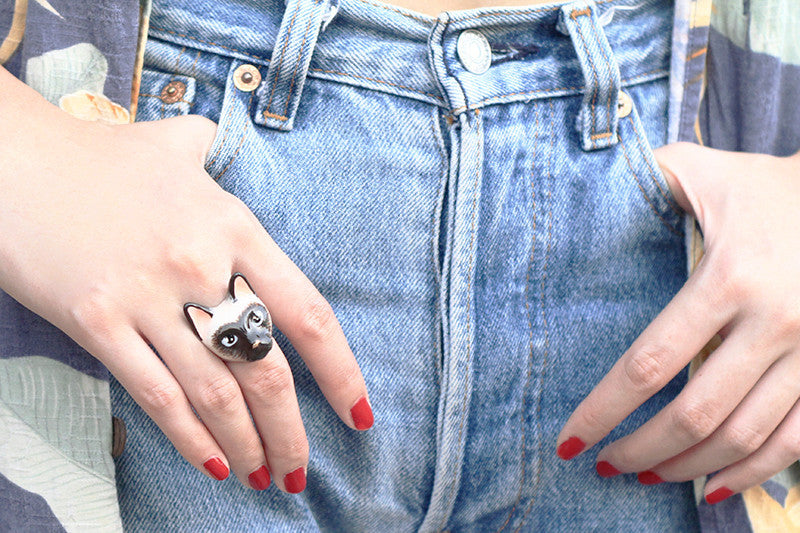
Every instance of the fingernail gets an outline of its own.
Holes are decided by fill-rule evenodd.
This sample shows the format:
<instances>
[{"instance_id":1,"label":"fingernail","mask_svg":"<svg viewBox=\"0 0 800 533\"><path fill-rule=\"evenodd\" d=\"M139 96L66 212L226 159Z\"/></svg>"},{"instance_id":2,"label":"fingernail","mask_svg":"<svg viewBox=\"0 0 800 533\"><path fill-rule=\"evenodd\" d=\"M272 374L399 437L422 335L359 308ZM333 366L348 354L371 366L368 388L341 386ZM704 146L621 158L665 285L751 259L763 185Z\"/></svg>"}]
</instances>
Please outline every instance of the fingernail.
<instances>
[{"instance_id":1,"label":"fingernail","mask_svg":"<svg viewBox=\"0 0 800 533\"><path fill-rule=\"evenodd\" d=\"M577 437L572 436L557 447L557 454L561 459L566 460L572 459L580 453L585 447L585 443Z\"/></svg>"},{"instance_id":2,"label":"fingernail","mask_svg":"<svg viewBox=\"0 0 800 533\"><path fill-rule=\"evenodd\" d=\"M302 492L306 486L306 477L304 469L301 467L285 475L284 480L284 484L287 492L294 494Z\"/></svg>"},{"instance_id":3,"label":"fingernail","mask_svg":"<svg viewBox=\"0 0 800 533\"><path fill-rule=\"evenodd\" d=\"M252 488L259 491L264 490L270 485L270 476L266 466L262 466L250 474L249 473L248 479Z\"/></svg>"},{"instance_id":4,"label":"fingernail","mask_svg":"<svg viewBox=\"0 0 800 533\"><path fill-rule=\"evenodd\" d=\"M350 410L355 427L359 430L365 430L371 428L374 422L374 416L370 405L366 397L361 397Z\"/></svg>"},{"instance_id":5,"label":"fingernail","mask_svg":"<svg viewBox=\"0 0 800 533\"><path fill-rule=\"evenodd\" d=\"M229 470L227 466L223 463L221 459L217 457L213 457L206 461L203 465L206 469L212 476L218 480L223 480L227 478L229 474Z\"/></svg>"},{"instance_id":6,"label":"fingernail","mask_svg":"<svg viewBox=\"0 0 800 533\"><path fill-rule=\"evenodd\" d=\"M705 497L707 503L712 505L724 500L728 498L734 494L731 490L726 487L722 487L709 494Z\"/></svg>"},{"instance_id":7,"label":"fingernail","mask_svg":"<svg viewBox=\"0 0 800 533\"><path fill-rule=\"evenodd\" d=\"M648 470L637 473L637 478L640 483L646 485L651 485L658 484L664 482L664 480L654 472Z\"/></svg>"},{"instance_id":8,"label":"fingernail","mask_svg":"<svg viewBox=\"0 0 800 533\"><path fill-rule=\"evenodd\" d=\"M604 478L609 478L620 474L622 473L607 461L601 461L596 464L596 470L599 475Z\"/></svg>"}]
</instances>

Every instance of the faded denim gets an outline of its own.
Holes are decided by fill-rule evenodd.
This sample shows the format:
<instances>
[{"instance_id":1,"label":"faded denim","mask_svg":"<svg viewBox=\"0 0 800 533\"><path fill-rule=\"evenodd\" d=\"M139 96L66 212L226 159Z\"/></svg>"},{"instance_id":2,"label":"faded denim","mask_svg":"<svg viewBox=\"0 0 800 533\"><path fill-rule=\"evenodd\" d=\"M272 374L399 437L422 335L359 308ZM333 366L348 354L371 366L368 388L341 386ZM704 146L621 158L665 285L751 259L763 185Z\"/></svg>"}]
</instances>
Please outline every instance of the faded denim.
<instances>
[{"instance_id":1,"label":"faded denim","mask_svg":"<svg viewBox=\"0 0 800 533\"><path fill-rule=\"evenodd\" d=\"M451 12L433 19L368 0L211 1L162 0L154 4L137 120L152 120L192 112L220 123L206 166L210 174L251 208L272 236L333 305L367 381L376 419L374 429L359 434L341 424L285 336L276 335L292 366L311 449L307 490L298 496L245 489L233 478L217 483L192 470L116 382L112 386L116 414L128 422L128 447L117 464L123 520L129 530L234 531L693 531L699 527L690 483L641 486L631 474L603 480L594 473L595 449L567 463L555 457L555 440L568 415L686 280L681 218L651 151L666 140L672 5L660 0L581 1L527 8ZM458 59L456 40L465 28L481 31L492 46L492 64L485 74L471 74ZM687 379L683 373L617 428L604 443L628 433L669 402ZM264 80L257 91L243 92L233 85L233 73L242 63L257 66ZM181 102L164 103L161 88L176 79L187 86ZM620 118L617 107L620 90L632 98L634 111Z\"/></svg>"}]
</instances>

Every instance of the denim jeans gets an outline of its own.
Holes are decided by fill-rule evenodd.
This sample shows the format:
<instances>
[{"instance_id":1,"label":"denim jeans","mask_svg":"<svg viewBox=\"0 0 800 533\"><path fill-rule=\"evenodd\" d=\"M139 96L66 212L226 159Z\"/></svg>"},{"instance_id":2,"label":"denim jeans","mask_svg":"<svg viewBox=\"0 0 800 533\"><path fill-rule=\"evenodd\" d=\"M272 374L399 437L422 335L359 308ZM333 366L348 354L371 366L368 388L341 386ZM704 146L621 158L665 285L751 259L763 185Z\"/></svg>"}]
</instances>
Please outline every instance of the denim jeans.
<instances>
[{"instance_id":1,"label":"denim jeans","mask_svg":"<svg viewBox=\"0 0 800 533\"><path fill-rule=\"evenodd\" d=\"M434 19L369 0L156 1L153 10L137 120L153 120L193 112L220 123L206 166L221 187L242 198L281 247L333 305L367 381L376 419L374 428L361 434L342 425L285 337L276 335L291 365L311 448L307 490L299 495L245 489L233 478L216 483L191 469L116 382L112 385L115 410L129 426L127 450L117 463L123 521L131 531L692 531L698 528L691 483L640 486L632 474L603 480L594 472L596 449L566 463L555 456L556 436L571 412L686 280L681 218L651 150L665 142L672 5L661 0L586 0L526 8L449 12ZM676 396L687 377L683 373L614 430L601 446L634 430Z\"/></svg>"}]
</instances>

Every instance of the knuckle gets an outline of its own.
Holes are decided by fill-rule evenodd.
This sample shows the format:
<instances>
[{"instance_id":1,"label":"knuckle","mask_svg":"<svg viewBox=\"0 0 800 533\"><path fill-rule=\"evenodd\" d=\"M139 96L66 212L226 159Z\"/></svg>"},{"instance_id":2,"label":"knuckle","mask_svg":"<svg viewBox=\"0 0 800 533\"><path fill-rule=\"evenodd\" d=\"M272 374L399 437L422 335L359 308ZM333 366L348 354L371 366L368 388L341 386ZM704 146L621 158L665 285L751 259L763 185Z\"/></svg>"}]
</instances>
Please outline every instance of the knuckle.
<instances>
[{"instance_id":1,"label":"knuckle","mask_svg":"<svg viewBox=\"0 0 800 533\"><path fill-rule=\"evenodd\" d=\"M637 392L651 395L663 387L669 379L666 369L667 362L677 357L673 350L664 346L652 346L640 349L632 354L624 366L625 374Z\"/></svg>"},{"instance_id":2,"label":"knuckle","mask_svg":"<svg viewBox=\"0 0 800 533\"><path fill-rule=\"evenodd\" d=\"M279 456L281 460L287 464L291 464L306 463L309 455L309 446L306 436L301 432L289 436L283 443L281 447L275 450L275 455Z\"/></svg>"},{"instance_id":3,"label":"knuckle","mask_svg":"<svg viewBox=\"0 0 800 533\"><path fill-rule=\"evenodd\" d=\"M760 276L756 275L752 275L750 266L744 260L734 257L723 257L722 254L715 256L716 262L716 284L724 299L735 304L739 304L749 299L756 288L754 286Z\"/></svg>"},{"instance_id":4,"label":"knuckle","mask_svg":"<svg viewBox=\"0 0 800 533\"><path fill-rule=\"evenodd\" d=\"M766 438L761 433L746 426L731 425L730 427L725 428L721 435L727 447L733 451L738 457L745 457L750 455L760 448Z\"/></svg>"},{"instance_id":5,"label":"knuckle","mask_svg":"<svg viewBox=\"0 0 800 533\"><path fill-rule=\"evenodd\" d=\"M200 389L199 394L199 402L201 406L213 412L224 413L229 413L234 411L237 406L239 395L239 390L238 386L234 380L225 376L214 378Z\"/></svg>"},{"instance_id":6,"label":"knuckle","mask_svg":"<svg viewBox=\"0 0 800 533\"><path fill-rule=\"evenodd\" d=\"M711 413L713 408L708 404L697 403L695 402L677 406L673 413L673 422L679 433L686 437L690 442L695 443L702 441L712 434L719 424Z\"/></svg>"},{"instance_id":7,"label":"knuckle","mask_svg":"<svg viewBox=\"0 0 800 533\"><path fill-rule=\"evenodd\" d=\"M595 407L587 405L581 415L581 424L588 428L589 430L603 435L607 433L612 429L604 419L604 413Z\"/></svg>"},{"instance_id":8,"label":"knuckle","mask_svg":"<svg viewBox=\"0 0 800 533\"><path fill-rule=\"evenodd\" d=\"M196 288L203 293L214 291L218 289L219 281L211 274L216 270L211 267L219 261L219 255L206 253L191 244L176 242L164 245L164 262L167 271L173 272L188 284Z\"/></svg>"},{"instance_id":9,"label":"knuckle","mask_svg":"<svg viewBox=\"0 0 800 533\"><path fill-rule=\"evenodd\" d=\"M173 408L179 403L182 396L182 392L177 385L166 382L160 382L144 388L141 392L139 402L142 407L146 412L150 413L154 412L167 411Z\"/></svg>"},{"instance_id":10,"label":"knuckle","mask_svg":"<svg viewBox=\"0 0 800 533\"><path fill-rule=\"evenodd\" d=\"M301 334L309 339L317 341L321 341L327 338L336 323L336 319L332 308L328 302L321 296L315 295L306 303L301 313L299 327Z\"/></svg>"},{"instance_id":11,"label":"knuckle","mask_svg":"<svg viewBox=\"0 0 800 533\"><path fill-rule=\"evenodd\" d=\"M778 448L793 459L797 459L800 458L800 433L793 431L784 431L778 436L777 441Z\"/></svg>"},{"instance_id":12,"label":"knuckle","mask_svg":"<svg viewBox=\"0 0 800 533\"><path fill-rule=\"evenodd\" d=\"M282 361L281 364L272 365L259 371L255 378L242 385L245 389L246 394L251 394L263 398L271 398L281 394L293 387L293 378L290 367Z\"/></svg>"},{"instance_id":13,"label":"knuckle","mask_svg":"<svg viewBox=\"0 0 800 533\"><path fill-rule=\"evenodd\" d=\"M98 336L107 336L111 329L114 304L109 290L102 286L96 286L89 290L84 292L83 297L70 310L71 319L78 329L86 333Z\"/></svg>"}]
</instances>

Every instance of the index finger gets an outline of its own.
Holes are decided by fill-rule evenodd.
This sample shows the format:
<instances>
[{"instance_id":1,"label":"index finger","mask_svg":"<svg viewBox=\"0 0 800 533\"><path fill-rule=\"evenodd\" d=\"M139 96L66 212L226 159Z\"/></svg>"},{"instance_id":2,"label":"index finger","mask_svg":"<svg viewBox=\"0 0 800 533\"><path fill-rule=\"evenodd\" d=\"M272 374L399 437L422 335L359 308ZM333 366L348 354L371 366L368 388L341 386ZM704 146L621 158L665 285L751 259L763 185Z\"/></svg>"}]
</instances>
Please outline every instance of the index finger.
<instances>
[{"instance_id":1,"label":"index finger","mask_svg":"<svg viewBox=\"0 0 800 533\"><path fill-rule=\"evenodd\" d=\"M692 358L732 319L732 311L721 308L720 297L711 290L701 265L672 300L650 324L574 411L559 434L557 452L562 459L570 459L597 443L638 407L662 388L689 363Z\"/></svg>"},{"instance_id":2,"label":"index finger","mask_svg":"<svg viewBox=\"0 0 800 533\"><path fill-rule=\"evenodd\" d=\"M259 224L263 237L256 240L256 244L247 248L248 255L239 261L240 268L251 282L255 291L267 306L275 324L287 337L303 359L327 400L342 420L351 428L362 430L370 428L374 421L364 378L331 306L309 280L279 247Z\"/></svg>"}]
</instances>

